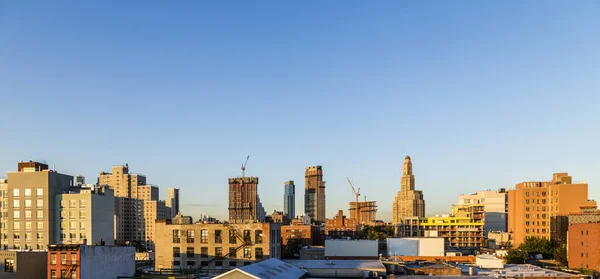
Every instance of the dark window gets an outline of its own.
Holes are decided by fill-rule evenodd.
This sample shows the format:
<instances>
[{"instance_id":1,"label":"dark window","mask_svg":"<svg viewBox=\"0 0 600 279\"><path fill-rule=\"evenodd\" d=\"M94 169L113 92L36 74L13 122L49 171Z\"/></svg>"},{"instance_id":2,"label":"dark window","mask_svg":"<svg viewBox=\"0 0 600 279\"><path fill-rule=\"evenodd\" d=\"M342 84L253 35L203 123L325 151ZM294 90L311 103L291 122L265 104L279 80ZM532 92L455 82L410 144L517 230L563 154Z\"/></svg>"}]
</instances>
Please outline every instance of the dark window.
<instances>
[{"instance_id":1,"label":"dark window","mask_svg":"<svg viewBox=\"0 0 600 279\"><path fill-rule=\"evenodd\" d=\"M220 244L222 243L222 231L220 230L215 230L215 243Z\"/></svg>"},{"instance_id":2,"label":"dark window","mask_svg":"<svg viewBox=\"0 0 600 279\"><path fill-rule=\"evenodd\" d=\"M208 257L208 247L201 247L200 257L204 258Z\"/></svg>"},{"instance_id":3,"label":"dark window","mask_svg":"<svg viewBox=\"0 0 600 279\"><path fill-rule=\"evenodd\" d=\"M230 267L236 267L237 266L237 262L233 261L230 261L229 264Z\"/></svg>"},{"instance_id":4,"label":"dark window","mask_svg":"<svg viewBox=\"0 0 600 279\"><path fill-rule=\"evenodd\" d=\"M178 247L173 247L173 257L180 257L180 248Z\"/></svg>"},{"instance_id":5,"label":"dark window","mask_svg":"<svg viewBox=\"0 0 600 279\"><path fill-rule=\"evenodd\" d=\"M229 243L232 244L236 244L237 240L236 239L236 234L235 230L229 230Z\"/></svg>"},{"instance_id":6,"label":"dark window","mask_svg":"<svg viewBox=\"0 0 600 279\"><path fill-rule=\"evenodd\" d=\"M249 230L244 230L244 233L243 231L244 236L243 238L245 242L251 242L251 231Z\"/></svg>"},{"instance_id":7,"label":"dark window","mask_svg":"<svg viewBox=\"0 0 600 279\"><path fill-rule=\"evenodd\" d=\"M173 261L173 266L180 266L180 261Z\"/></svg>"},{"instance_id":8,"label":"dark window","mask_svg":"<svg viewBox=\"0 0 600 279\"><path fill-rule=\"evenodd\" d=\"M180 231L178 230L173 230L173 243L179 243L180 241Z\"/></svg>"},{"instance_id":9,"label":"dark window","mask_svg":"<svg viewBox=\"0 0 600 279\"><path fill-rule=\"evenodd\" d=\"M223 266L223 262L221 261L215 261L215 266L218 267L222 267Z\"/></svg>"},{"instance_id":10,"label":"dark window","mask_svg":"<svg viewBox=\"0 0 600 279\"><path fill-rule=\"evenodd\" d=\"M186 253L186 257L191 258L193 258L195 256L194 253L194 248L192 247L187 247Z\"/></svg>"},{"instance_id":11,"label":"dark window","mask_svg":"<svg viewBox=\"0 0 600 279\"><path fill-rule=\"evenodd\" d=\"M206 261L201 261L201 266L208 266L208 262Z\"/></svg>"},{"instance_id":12,"label":"dark window","mask_svg":"<svg viewBox=\"0 0 600 279\"><path fill-rule=\"evenodd\" d=\"M244 262L244 266L250 265L253 263L249 262Z\"/></svg>"},{"instance_id":13,"label":"dark window","mask_svg":"<svg viewBox=\"0 0 600 279\"><path fill-rule=\"evenodd\" d=\"M229 248L229 257L234 258L236 258L237 257L236 252L236 248Z\"/></svg>"},{"instance_id":14,"label":"dark window","mask_svg":"<svg viewBox=\"0 0 600 279\"><path fill-rule=\"evenodd\" d=\"M186 265L191 267L195 266L195 261L188 261L187 260Z\"/></svg>"},{"instance_id":15,"label":"dark window","mask_svg":"<svg viewBox=\"0 0 600 279\"><path fill-rule=\"evenodd\" d=\"M222 247L215 247L215 257L223 257L222 251Z\"/></svg>"},{"instance_id":16,"label":"dark window","mask_svg":"<svg viewBox=\"0 0 600 279\"><path fill-rule=\"evenodd\" d=\"M255 244L262 244L262 230L256 230L255 233Z\"/></svg>"},{"instance_id":17,"label":"dark window","mask_svg":"<svg viewBox=\"0 0 600 279\"><path fill-rule=\"evenodd\" d=\"M51 279L56 279L56 270L51 270Z\"/></svg>"},{"instance_id":18,"label":"dark window","mask_svg":"<svg viewBox=\"0 0 600 279\"><path fill-rule=\"evenodd\" d=\"M263 257L263 249L261 248L255 248L255 255L256 259L262 259Z\"/></svg>"}]
</instances>

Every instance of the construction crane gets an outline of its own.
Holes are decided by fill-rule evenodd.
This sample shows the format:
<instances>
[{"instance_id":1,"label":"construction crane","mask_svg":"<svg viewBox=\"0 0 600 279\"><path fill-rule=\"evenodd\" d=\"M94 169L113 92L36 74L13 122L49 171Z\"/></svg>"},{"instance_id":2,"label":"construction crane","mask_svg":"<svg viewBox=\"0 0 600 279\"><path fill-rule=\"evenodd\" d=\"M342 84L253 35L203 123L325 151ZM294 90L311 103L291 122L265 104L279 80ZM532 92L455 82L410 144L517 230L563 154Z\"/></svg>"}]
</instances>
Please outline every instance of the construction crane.
<instances>
[{"instance_id":1,"label":"construction crane","mask_svg":"<svg viewBox=\"0 0 600 279\"><path fill-rule=\"evenodd\" d=\"M358 192L355 188L351 181L350 181L348 177L347 180L349 183L355 196L356 203L355 204L355 208L351 208L351 210L354 210L355 217L353 218L356 219L360 224L360 208L359 204L360 188L358 188Z\"/></svg>"},{"instance_id":2,"label":"construction crane","mask_svg":"<svg viewBox=\"0 0 600 279\"><path fill-rule=\"evenodd\" d=\"M241 168L242 174L242 178L246 177L245 176L245 171L248 160L250 156L251 155L248 155L245 161L242 165Z\"/></svg>"},{"instance_id":3,"label":"construction crane","mask_svg":"<svg viewBox=\"0 0 600 279\"><path fill-rule=\"evenodd\" d=\"M357 192L355 189L355 188L349 179L347 177L347 180L349 183L355 196L356 200L357 204L358 203L360 194L360 189L359 187Z\"/></svg>"}]
</instances>

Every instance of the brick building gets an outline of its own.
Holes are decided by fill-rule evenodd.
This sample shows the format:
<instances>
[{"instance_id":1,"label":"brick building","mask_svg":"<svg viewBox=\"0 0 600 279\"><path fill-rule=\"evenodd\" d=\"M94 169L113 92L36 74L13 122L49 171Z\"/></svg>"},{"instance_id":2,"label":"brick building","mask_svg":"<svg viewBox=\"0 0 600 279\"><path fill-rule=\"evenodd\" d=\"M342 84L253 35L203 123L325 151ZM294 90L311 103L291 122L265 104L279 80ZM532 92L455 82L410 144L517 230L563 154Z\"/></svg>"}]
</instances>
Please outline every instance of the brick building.
<instances>
[{"instance_id":1,"label":"brick building","mask_svg":"<svg viewBox=\"0 0 600 279\"><path fill-rule=\"evenodd\" d=\"M265 216L266 215L258 194L258 184L259 180L258 177L240 177L236 178L228 178L229 188L229 205L228 209L229 213L229 223L240 224L252 222L264 222Z\"/></svg>"},{"instance_id":2,"label":"brick building","mask_svg":"<svg viewBox=\"0 0 600 279\"><path fill-rule=\"evenodd\" d=\"M325 234L327 237L334 238L355 237L358 229L359 224L356 220L347 218L343 214L343 210L339 210L337 215L332 219L327 219L325 226Z\"/></svg>"},{"instance_id":3,"label":"brick building","mask_svg":"<svg viewBox=\"0 0 600 279\"><path fill-rule=\"evenodd\" d=\"M49 245L47 256L47 279L69 278L76 279L104 279L133 276L135 272L135 247L99 246L93 246L73 244L61 244L59 245Z\"/></svg>"},{"instance_id":4,"label":"brick building","mask_svg":"<svg viewBox=\"0 0 600 279\"><path fill-rule=\"evenodd\" d=\"M600 272L600 223L581 223L579 224L574 224L569 226L568 241L568 260L569 268L580 269L578 268L591 269Z\"/></svg>"},{"instance_id":5,"label":"brick building","mask_svg":"<svg viewBox=\"0 0 600 279\"><path fill-rule=\"evenodd\" d=\"M292 257L299 253L300 248L305 246L322 245L323 243L323 239L320 232L320 227L313 225L286 225L281 227L282 247L282 254L287 257Z\"/></svg>"}]
</instances>

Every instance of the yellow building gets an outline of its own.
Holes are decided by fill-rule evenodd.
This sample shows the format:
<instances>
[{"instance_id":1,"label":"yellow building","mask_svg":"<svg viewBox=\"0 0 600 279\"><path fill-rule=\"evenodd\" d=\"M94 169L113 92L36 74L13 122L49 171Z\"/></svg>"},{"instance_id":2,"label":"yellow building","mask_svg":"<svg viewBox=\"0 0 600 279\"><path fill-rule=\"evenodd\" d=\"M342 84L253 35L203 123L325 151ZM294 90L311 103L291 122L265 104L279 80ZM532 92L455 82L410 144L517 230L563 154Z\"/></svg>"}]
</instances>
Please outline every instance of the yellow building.
<instances>
[{"instance_id":1,"label":"yellow building","mask_svg":"<svg viewBox=\"0 0 600 279\"><path fill-rule=\"evenodd\" d=\"M483 209L481 205L467 205L465 206L453 206L452 215L445 215L425 218L420 220L420 227L425 232L425 236L435 236L436 232L438 237L444 237L450 247L458 248L481 247L484 241L483 232L484 232Z\"/></svg>"}]
</instances>

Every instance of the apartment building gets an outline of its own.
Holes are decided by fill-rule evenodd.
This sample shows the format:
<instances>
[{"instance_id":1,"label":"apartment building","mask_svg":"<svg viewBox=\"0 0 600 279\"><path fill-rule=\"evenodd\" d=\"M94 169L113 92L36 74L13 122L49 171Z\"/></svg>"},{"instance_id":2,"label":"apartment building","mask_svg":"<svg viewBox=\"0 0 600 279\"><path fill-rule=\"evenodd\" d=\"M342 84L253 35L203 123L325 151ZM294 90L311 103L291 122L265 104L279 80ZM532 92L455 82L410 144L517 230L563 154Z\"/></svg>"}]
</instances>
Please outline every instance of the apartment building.
<instances>
[{"instance_id":1,"label":"apartment building","mask_svg":"<svg viewBox=\"0 0 600 279\"><path fill-rule=\"evenodd\" d=\"M55 213L56 227L57 229L55 243L72 244L99 244L103 242L107 245L114 245L114 192L106 186L92 188L73 188L66 192L55 196L56 204L60 205L59 209Z\"/></svg>"},{"instance_id":2,"label":"apartment building","mask_svg":"<svg viewBox=\"0 0 600 279\"><path fill-rule=\"evenodd\" d=\"M483 231L484 225L482 211L484 210L482 205L477 206L471 205L469 206L453 206L453 214L425 218L420 220L420 227L425 232L425 236L430 235L432 230L439 237L444 237L450 248L473 248L482 247L484 243L484 238Z\"/></svg>"},{"instance_id":3,"label":"apartment building","mask_svg":"<svg viewBox=\"0 0 600 279\"><path fill-rule=\"evenodd\" d=\"M508 218L507 214L508 208L508 196L507 191L503 188L495 191L491 190L481 191L471 194L459 196L459 205L463 206L476 205L481 205L483 206L482 210L484 226L484 235L486 238L489 231L500 231L504 232L507 231Z\"/></svg>"},{"instance_id":4,"label":"apartment building","mask_svg":"<svg viewBox=\"0 0 600 279\"><path fill-rule=\"evenodd\" d=\"M569 268L578 269L591 269L600 272L600 222L593 223L582 223L570 225L568 231L568 262Z\"/></svg>"},{"instance_id":5,"label":"apartment building","mask_svg":"<svg viewBox=\"0 0 600 279\"><path fill-rule=\"evenodd\" d=\"M130 278L135 274L135 247L93 245L62 244L58 245L50 245L46 254L47 260L47 279L67 278L78 279L97 279Z\"/></svg>"},{"instance_id":6,"label":"apartment building","mask_svg":"<svg viewBox=\"0 0 600 279\"><path fill-rule=\"evenodd\" d=\"M173 224L167 220L156 220L156 248L155 269L197 269L201 268L214 269L227 269L249 264L269 258L281 258L281 225L272 223L250 223L240 224L216 223Z\"/></svg>"},{"instance_id":7,"label":"apartment building","mask_svg":"<svg viewBox=\"0 0 600 279\"><path fill-rule=\"evenodd\" d=\"M323 170L322 166L310 166L305 168L305 214L310 217L312 221L319 224L325 222L326 218L326 195L325 193L326 183L323 179Z\"/></svg>"},{"instance_id":8,"label":"apartment building","mask_svg":"<svg viewBox=\"0 0 600 279\"><path fill-rule=\"evenodd\" d=\"M55 212L59 209L59 205L55 201L55 196L69 189L73 184L73 177L49 169L47 164L31 161L27 162L18 162L18 172L8 172L7 177L0 187L2 191L0 199L2 207L1 230L1 237L2 249L33 249L38 250L45 249L48 244L55 244L57 228Z\"/></svg>"},{"instance_id":9,"label":"apartment building","mask_svg":"<svg viewBox=\"0 0 600 279\"><path fill-rule=\"evenodd\" d=\"M410 217L404 217L400 219L398 224L395 225L395 237L422 237L424 233L420 226L420 218L416 216Z\"/></svg>"},{"instance_id":10,"label":"apartment building","mask_svg":"<svg viewBox=\"0 0 600 279\"><path fill-rule=\"evenodd\" d=\"M343 210L339 210L337 215L332 219L327 219L325 223L325 236L332 238L336 238L355 237L358 229L359 224L357 220L346 218L343 213Z\"/></svg>"},{"instance_id":11,"label":"apartment building","mask_svg":"<svg viewBox=\"0 0 600 279\"><path fill-rule=\"evenodd\" d=\"M179 189L175 188L168 188L168 193L166 201L165 199L165 204L170 210L170 216L168 217L173 217L177 215L180 211L179 202Z\"/></svg>"},{"instance_id":12,"label":"apartment building","mask_svg":"<svg viewBox=\"0 0 600 279\"><path fill-rule=\"evenodd\" d=\"M229 205L228 209L229 213L229 223L241 224L251 222L264 222L266 214L259 197L258 192L258 184L259 180L258 177L240 177L236 178L228 178L229 190Z\"/></svg>"},{"instance_id":13,"label":"apartment building","mask_svg":"<svg viewBox=\"0 0 600 279\"><path fill-rule=\"evenodd\" d=\"M316 245L323 245L323 239L320 232L320 227L313 225L301 225L287 225L281 226L282 248L282 255L288 258L292 257L299 256L299 252L302 247Z\"/></svg>"},{"instance_id":14,"label":"apartment building","mask_svg":"<svg viewBox=\"0 0 600 279\"><path fill-rule=\"evenodd\" d=\"M554 173L552 181L542 182L524 182L516 184L515 188L508 191L508 231L513 232L514 238L514 245L517 246L521 244L527 236L536 236L550 239L551 229L551 217L568 215L579 212L581 207L597 207L596 201L588 200L588 185L586 181L573 183L572 178L568 173Z\"/></svg>"},{"instance_id":15,"label":"apartment building","mask_svg":"<svg viewBox=\"0 0 600 279\"><path fill-rule=\"evenodd\" d=\"M283 211L286 216L289 220L293 219L296 217L295 212L295 186L294 181L289 180L291 181L286 181L284 184L284 209Z\"/></svg>"},{"instance_id":16,"label":"apartment building","mask_svg":"<svg viewBox=\"0 0 600 279\"><path fill-rule=\"evenodd\" d=\"M143 175L130 173L128 163L124 166L112 166L112 173L101 172L99 178L99 185L107 185L114 191L115 199L115 221L114 232L115 238L118 244L123 244L127 242L134 242L141 243L146 249L150 250L154 249L154 223L156 219L170 218L171 214L171 209L166 206L165 202L159 200L159 189L155 186L146 184L146 177Z\"/></svg>"}]
</instances>

